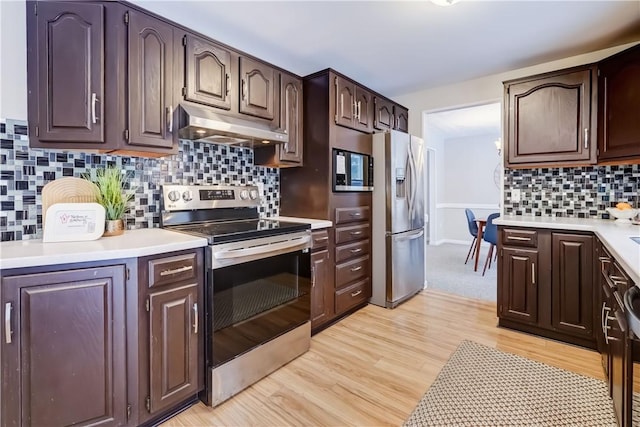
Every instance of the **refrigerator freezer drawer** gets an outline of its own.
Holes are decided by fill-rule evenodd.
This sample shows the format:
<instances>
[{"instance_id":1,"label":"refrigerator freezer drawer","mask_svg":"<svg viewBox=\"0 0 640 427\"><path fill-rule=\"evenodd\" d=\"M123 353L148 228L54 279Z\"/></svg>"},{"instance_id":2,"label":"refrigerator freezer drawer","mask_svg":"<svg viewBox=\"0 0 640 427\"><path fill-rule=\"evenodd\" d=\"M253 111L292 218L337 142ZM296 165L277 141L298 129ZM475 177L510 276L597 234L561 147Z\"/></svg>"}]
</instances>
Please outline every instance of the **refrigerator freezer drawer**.
<instances>
[{"instance_id":1,"label":"refrigerator freezer drawer","mask_svg":"<svg viewBox=\"0 0 640 427\"><path fill-rule=\"evenodd\" d=\"M424 230L420 229L393 235L387 237L386 278L386 298L385 307L392 308L420 291L424 286Z\"/></svg>"}]
</instances>

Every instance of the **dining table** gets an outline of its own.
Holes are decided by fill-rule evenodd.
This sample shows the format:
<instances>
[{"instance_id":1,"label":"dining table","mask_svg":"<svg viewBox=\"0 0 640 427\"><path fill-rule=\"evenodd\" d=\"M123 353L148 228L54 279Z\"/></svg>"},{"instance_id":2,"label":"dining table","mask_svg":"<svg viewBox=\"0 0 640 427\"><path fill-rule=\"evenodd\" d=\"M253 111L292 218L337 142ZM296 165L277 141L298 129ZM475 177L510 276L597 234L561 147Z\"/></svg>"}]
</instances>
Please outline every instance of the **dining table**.
<instances>
[{"instance_id":1,"label":"dining table","mask_svg":"<svg viewBox=\"0 0 640 427\"><path fill-rule=\"evenodd\" d=\"M484 229L487 222L487 218L474 218L477 225L478 230L476 238L475 259L474 267L474 271L477 271L479 259L480 250Z\"/></svg>"}]
</instances>

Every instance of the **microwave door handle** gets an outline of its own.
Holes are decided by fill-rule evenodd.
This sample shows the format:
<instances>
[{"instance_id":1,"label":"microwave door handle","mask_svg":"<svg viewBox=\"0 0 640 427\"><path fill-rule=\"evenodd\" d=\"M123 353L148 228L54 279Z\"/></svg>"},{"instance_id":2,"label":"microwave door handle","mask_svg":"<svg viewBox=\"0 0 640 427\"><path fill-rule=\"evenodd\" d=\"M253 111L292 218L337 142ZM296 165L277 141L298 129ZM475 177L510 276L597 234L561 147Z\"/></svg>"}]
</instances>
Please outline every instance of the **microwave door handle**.
<instances>
[{"instance_id":1,"label":"microwave door handle","mask_svg":"<svg viewBox=\"0 0 640 427\"><path fill-rule=\"evenodd\" d=\"M282 242L281 242L256 246L248 248L235 249L231 249L214 253L213 256L216 259L231 259L259 255L265 255L287 249L301 249L308 246L308 245L311 240L311 236L305 236L291 240Z\"/></svg>"}]
</instances>

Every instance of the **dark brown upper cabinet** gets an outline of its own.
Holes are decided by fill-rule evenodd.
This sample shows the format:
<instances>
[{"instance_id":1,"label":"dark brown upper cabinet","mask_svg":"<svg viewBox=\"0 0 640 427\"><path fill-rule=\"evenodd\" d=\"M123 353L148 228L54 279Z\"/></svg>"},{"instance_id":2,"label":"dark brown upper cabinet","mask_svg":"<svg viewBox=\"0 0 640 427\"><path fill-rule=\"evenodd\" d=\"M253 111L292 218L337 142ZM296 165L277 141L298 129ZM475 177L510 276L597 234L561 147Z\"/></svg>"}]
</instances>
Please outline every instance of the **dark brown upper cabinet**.
<instances>
[{"instance_id":1,"label":"dark brown upper cabinet","mask_svg":"<svg viewBox=\"0 0 640 427\"><path fill-rule=\"evenodd\" d=\"M505 82L504 104L505 104L506 142L505 166L513 168L543 165L587 165L596 163L596 90L592 86L596 72L595 66L581 67Z\"/></svg>"},{"instance_id":2,"label":"dark brown upper cabinet","mask_svg":"<svg viewBox=\"0 0 640 427\"><path fill-rule=\"evenodd\" d=\"M395 129L394 103L384 98L379 97L375 96L374 99L374 128L378 130L386 130Z\"/></svg>"},{"instance_id":3,"label":"dark brown upper cabinet","mask_svg":"<svg viewBox=\"0 0 640 427\"><path fill-rule=\"evenodd\" d=\"M631 160L636 161L640 160L640 44L601 61L598 65L598 83L599 91L598 98L599 110L598 131L599 139L598 161L604 163L623 162Z\"/></svg>"},{"instance_id":4,"label":"dark brown upper cabinet","mask_svg":"<svg viewBox=\"0 0 640 427\"><path fill-rule=\"evenodd\" d=\"M29 135L31 147L52 147L57 142L64 142L69 149L78 143L92 143L98 146L105 143L104 103L105 99L105 7L97 3L87 3L27 2L28 72L29 89L28 94Z\"/></svg>"},{"instance_id":5,"label":"dark brown upper cabinet","mask_svg":"<svg viewBox=\"0 0 640 427\"><path fill-rule=\"evenodd\" d=\"M173 92L174 77L173 72L173 29L171 25L135 10L128 10L125 20L128 24L128 88L129 134L128 144L164 148L171 148L173 144L174 113Z\"/></svg>"},{"instance_id":6,"label":"dark brown upper cabinet","mask_svg":"<svg viewBox=\"0 0 640 427\"><path fill-rule=\"evenodd\" d=\"M282 72L280 75L280 93L279 98L280 104L279 123L279 127L287 133L289 140L287 143L283 144L272 145L264 147L254 147L254 163L257 165L273 167L297 167L303 165L303 87L301 79L287 73Z\"/></svg>"},{"instance_id":7,"label":"dark brown upper cabinet","mask_svg":"<svg viewBox=\"0 0 640 427\"><path fill-rule=\"evenodd\" d=\"M369 133L373 130L373 97L371 93L347 79L340 76L335 76L334 84L335 88L335 123L339 125Z\"/></svg>"},{"instance_id":8,"label":"dark brown upper cabinet","mask_svg":"<svg viewBox=\"0 0 640 427\"><path fill-rule=\"evenodd\" d=\"M240 112L246 114L272 121L276 118L276 89L278 81L278 72L273 68L266 64L247 57L241 56L239 60L240 62Z\"/></svg>"},{"instance_id":9,"label":"dark brown upper cabinet","mask_svg":"<svg viewBox=\"0 0 640 427\"><path fill-rule=\"evenodd\" d=\"M230 111L232 107L231 94L231 88L237 86L237 79L231 70L231 52L223 47L202 38L188 34L183 36L182 42L185 49L185 86L183 92L186 100Z\"/></svg>"},{"instance_id":10,"label":"dark brown upper cabinet","mask_svg":"<svg viewBox=\"0 0 640 427\"><path fill-rule=\"evenodd\" d=\"M394 129L403 132L408 133L408 123L409 111L405 108L395 104L394 108L395 124Z\"/></svg>"}]
</instances>

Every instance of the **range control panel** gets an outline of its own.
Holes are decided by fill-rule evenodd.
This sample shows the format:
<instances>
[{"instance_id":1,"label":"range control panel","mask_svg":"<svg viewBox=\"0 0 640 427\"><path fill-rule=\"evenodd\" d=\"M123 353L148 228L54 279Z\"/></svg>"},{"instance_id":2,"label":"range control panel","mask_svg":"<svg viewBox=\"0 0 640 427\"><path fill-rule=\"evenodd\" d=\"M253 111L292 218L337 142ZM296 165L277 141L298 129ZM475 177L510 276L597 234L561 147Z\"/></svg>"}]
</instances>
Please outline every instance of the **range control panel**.
<instances>
[{"instance_id":1,"label":"range control panel","mask_svg":"<svg viewBox=\"0 0 640 427\"><path fill-rule=\"evenodd\" d=\"M254 186L230 186L208 185L163 185L161 188L162 205L160 209L164 211L183 210L193 210L219 208L252 207L259 207L260 200L258 187Z\"/></svg>"}]
</instances>

